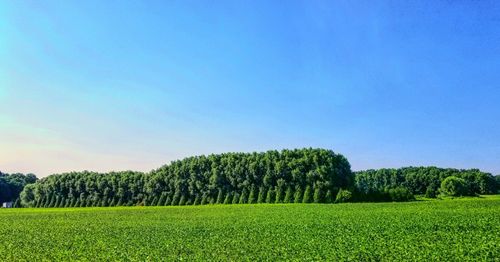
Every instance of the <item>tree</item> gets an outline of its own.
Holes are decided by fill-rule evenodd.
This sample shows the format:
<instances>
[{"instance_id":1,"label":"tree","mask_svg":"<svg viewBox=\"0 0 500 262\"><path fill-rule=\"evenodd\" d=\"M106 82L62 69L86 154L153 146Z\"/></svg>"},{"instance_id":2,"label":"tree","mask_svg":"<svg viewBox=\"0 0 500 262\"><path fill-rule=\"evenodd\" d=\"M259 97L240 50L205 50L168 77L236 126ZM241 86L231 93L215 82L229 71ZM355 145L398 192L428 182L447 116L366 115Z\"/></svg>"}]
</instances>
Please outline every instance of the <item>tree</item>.
<instances>
[{"instance_id":1,"label":"tree","mask_svg":"<svg viewBox=\"0 0 500 262\"><path fill-rule=\"evenodd\" d=\"M246 189L243 189L242 193L239 200L239 204L247 204L248 202L247 192Z\"/></svg>"},{"instance_id":2,"label":"tree","mask_svg":"<svg viewBox=\"0 0 500 262\"><path fill-rule=\"evenodd\" d=\"M283 201L284 196L283 192L283 188L280 186L278 187L276 187L275 202L276 203L282 203Z\"/></svg>"},{"instance_id":3,"label":"tree","mask_svg":"<svg viewBox=\"0 0 500 262\"><path fill-rule=\"evenodd\" d=\"M193 201L193 205L199 205L200 204L200 200L198 194L195 198L194 203Z\"/></svg>"},{"instance_id":4,"label":"tree","mask_svg":"<svg viewBox=\"0 0 500 262\"><path fill-rule=\"evenodd\" d=\"M24 189L20 194L20 201L22 206L25 207L34 207L35 201L35 195L34 191L35 189L35 185L33 184L27 184Z\"/></svg>"},{"instance_id":5,"label":"tree","mask_svg":"<svg viewBox=\"0 0 500 262\"><path fill-rule=\"evenodd\" d=\"M294 203L302 203L303 191L302 193L301 187L297 187L294 195Z\"/></svg>"},{"instance_id":6,"label":"tree","mask_svg":"<svg viewBox=\"0 0 500 262\"><path fill-rule=\"evenodd\" d=\"M265 194L264 189L265 188L261 187L260 186L257 200L257 203L262 204L260 203L264 203L265 199Z\"/></svg>"},{"instance_id":7,"label":"tree","mask_svg":"<svg viewBox=\"0 0 500 262\"><path fill-rule=\"evenodd\" d=\"M171 205L171 201L172 202L169 194L166 198L164 205L164 206L168 206Z\"/></svg>"},{"instance_id":8,"label":"tree","mask_svg":"<svg viewBox=\"0 0 500 262\"><path fill-rule=\"evenodd\" d=\"M293 192L291 187L289 185L288 187L285 194L284 201L282 202L287 203L293 203Z\"/></svg>"},{"instance_id":9,"label":"tree","mask_svg":"<svg viewBox=\"0 0 500 262\"><path fill-rule=\"evenodd\" d=\"M350 202L352 199L352 193L349 191L348 190L340 189L337 194L335 201L337 203L343 203Z\"/></svg>"},{"instance_id":10,"label":"tree","mask_svg":"<svg viewBox=\"0 0 500 262\"><path fill-rule=\"evenodd\" d=\"M440 192L445 195L450 196L461 196L465 195L466 191L466 183L464 179L453 176L450 176L443 180L441 184Z\"/></svg>"},{"instance_id":11,"label":"tree","mask_svg":"<svg viewBox=\"0 0 500 262\"><path fill-rule=\"evenodd\" d=\"M157 203L157 206L163 206L165 204L166 198L166 194L163 192L162 192L160 197Z\"/></svg>"},{"instance_id":12,"label":"tree","mask_svg":"<svg viewBox=\"0 0 500 262\"><path fill-rule=\"evenodd\" d=\"M316 187L314 191L314 195L313 197L314 203L322 203L323 201L321 187L317 186Z\"/></svg>"},{"instance_id":13,"label":"tree","mask_svg":"<svg viewBox=\"0 0 500 262\"><path fill-rule=\"evenodd\" d=\"M201 205L206 205L207 203L207 195L205 192L202 196L201 203Z\"/></svg>"},{"instance_id":14,"label":"tree","mask_svg":"<svg viewBox=\"0 0 500 262\"><path fill-rule=\"evenodd\" d=\"M217 199L216 203L218 204L222 204L224 201L223 193L222 189L219 189L218 192Z\"/></svg>"},{"instance_id":15,"label":"tree","mask_svg":"<svg viewBox=\"0 0 500 262\"><path fill-rule=\"evenodd\" d=\"M333 200L333 196L331 190L327 190L326 195L325 193L324 203L331 203L335 202Z\"/></svg>"},{"instance_id":16,"label":"tree","mask_svg":"<svg viewBox=\"0 0 500 262\"><path fill-rule=\"evenodd\" d=\"M231 195L232 194L228 192L226 195L225 199L223 204L231 204L231 199L232 201Z\"/></svg>"},{"instance_id":17,"label":"tree","mask_svg":"<svg viewBox=\"0 0 500 262\"><path fill-rule=\"evenodd\" d=\"M275 194L274 190L270 189L267 191L266 202L267 203L274 203L275 201Z\"/></svg>"},{"instance_id":18,"label":"tree","mask_svg":"<svg viewBox=\"0 0 500 262\"><path fill-rule=\"evenodd\" d=\"M248 201L247 203L250 204L254 204L256 202L255 193L255 187L252 187L249 194Z\"/></svg>"},{"instance_id":19,"label":"tree","mask_svg":"<svg viewBox=\"0 0 500 262\"><path fill-rule=\"evenodd\" d=\"M183 194L180 198L178 205L181 206L185 205L186 203L186 198Z\"/></svg>"},{"instance_id":20,"label":"tree","mask_svg":"<svg viewBox=\"0 0 500 262\"><path fill-rule=\"evenodd\" d=\"M302 200L303 203L310 203L311 201L311 187L308 185L305 190L304 193Z\"/></svg>"},{"instance_id":21,"label":"tree","mask_svg":"<svg viewBox=\"0 0 500 262\"><path fill-rule=\"evenodd\" d=\"M159 197L155 196L150 204L150 206L157 206L157 205L159 201L158 202L158 198Z\"/></svg>"},{"instance_id":22,"label":"tree","mask_svg":"<svg viewBox=\"0 0 500 262\"><path fill-rule=\"evenodd\" d=\"M236 193L233 194L232 204L238 204L240 195L236 192Z\"/></svg>"}]
</instances>

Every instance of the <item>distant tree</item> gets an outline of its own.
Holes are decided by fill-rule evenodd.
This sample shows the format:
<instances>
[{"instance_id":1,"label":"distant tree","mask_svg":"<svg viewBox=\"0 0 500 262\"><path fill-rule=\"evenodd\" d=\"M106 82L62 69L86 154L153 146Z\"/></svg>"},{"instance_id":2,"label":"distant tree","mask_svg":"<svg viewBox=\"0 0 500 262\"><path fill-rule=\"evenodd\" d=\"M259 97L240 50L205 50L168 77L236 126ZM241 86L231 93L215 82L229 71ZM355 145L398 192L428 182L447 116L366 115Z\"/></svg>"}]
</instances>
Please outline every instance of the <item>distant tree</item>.
<instances>
[{"instance_id":1,"label":"distant tree","mask_svg":"<svg viewBox=\"0 0 500 262\"><path fill-rule=\"evenodd\" d=\"M335 201L337 203L341 203L350 202L352 200L353 196L353 195L350 191L342 189L340 189L337 194Z\"/></svg>"},{"instance_id":2,"label":"distant tree","mask_svg":"<svg viewBox=\"0 0 500 262\"><path fill-rule=\"evenodd\" d=\"M294 203L302 203L303 193L301 189L301 187L297 187L295 191L294 198Z\"/></svg>"},{"instance_id":3,"label":"distant tree","mask_svg":"<svg viewBox=\"0 0 500 262\"><path fill-rule=\"evenodd\" d=\"M193 205L200 205L200 198L197 194L193 203Z\"/></svg>"},{"instance_id":4,"label":"distant tree","mask_svg":"<svg viewBox=\"0 0 500 262\"><path fill-rule=\"evenodd\" d=\"M293 192L291 187L289 185L288 187L285 194L284 201L282 202L287 203L293 203Z\"/></svg>"},{"instance_id":5,"label":"distant tree","mask_svg":"<svg viewBox=\"0 0 500 262\"><path fill-rule=\"evenodd\" d=\"M159 201L158 202L158 198L156 195L151 202L150 205L151 206L157 206L157 205Z\"/></svg>"},{"instance_id":6,"label":"distant tree","mask_svg":"<svg viewBox=\"0 0 500 262\"><path fill-rule=\"evenodd\" d=\"M324 198L324 203L332 203L334 202L333 197L331 190L327 190L327 191Z\"/></svg>"},{"instance_id":7,"label":"distant tree","mask_svg":"<svg viewBox=\"0 0 500 262\"><path fill-rule=\"evenodd\" d=\"M466 183L464 179L453 176L450 176L443 180L441 184L440 192L445 195L450 196L462 196L466 194Z\"/></svg>"},{"instance_id":8,"label":"distant tree","mask_svg":"<svg viewBox=\"0 0 500 262\"><path fill-rule=\"evenodd\" d=\"M260 186L258 194L257 203L264 203L265 201L265 194L266 196L265 190L262 186L261 188Z\"/></svg>"},{"instance_id":9,"label":"distant tree","mask_svg":"<svg viewBox=\"0 0 500 262\"><path fill-rule=\"evenodd\" d=\"M220 190L219 188L216 202L218 204L223 204L224 200L223 192L221 188Z\"/></svg>"},{"instance_id":10,"label":"distant tree","mask_svg":"<svg viewBox=\"0 0 500 262\"><path fill-rule=\"evenodd\" d=\"M247 192L246 189L243 189L242 193L239 200L239 204L247 204L248 202Z\"/></svg>"},{"instance_id":11,"label":"distant tree","mask_svg":"<svg viewBox=\"0 0 500 262\"><path fill-rule=\"evenodd\" d=\"M13 206L15 208L20 208L21 207L20 203L20 199L18 198L14 201Z\"/></svg>"},{"instance_id":12,"label":"distant tree","mask_svg":"<svg viewBox=\"0 0 500 262\"><path fill-rule=\"evenodd\" d=\"M283 201L284 195L283 188L281 187L276 187L275 199L275 203L282 203Z\"/></svg>"},{"instance_id":13,"label":"distant tree","mask_svg":"<svg viewBox=\"0 0 500 262\"><path fill-rule=\"evenodd\" d=\"M399 202L406 201L410 201L415 199L414 195L406 188L404 187L395 187L397 188L388 189L387 192L389 195L392 201Z\"/></svg>"},{"instance_id":14,"label":"distant tree","mask_svg":"<svg viewBox=\"0 0 500 262\"><path fill-rule=\"evenodd\" d=\"M322 195L321 187L317 186L316 187L314 191L314 194L313 199L314 203L321 203L323 202Z\"/></svg>"},{"instance_id":15,"label":"distant tree","mask_svg":"<svg viewBox=\"0 0 500 262\"><path fill-rule=\"evenodd\" d=\"M54 207L56 203L56 197L55 195L51 195L53 196L49 199L51 199L48 206L50 208Z\"/></svg>"},{"instance_id":16,"label":"distant tree","mask_svg":"<svg viewBox=\"0 0 500 262\"><path fill-rule=\"evenodd\" d=\"M226 196L224 201L223 204L231 204L232 199L232 195L229 191L227 194L226 192Z\"/></svg>"},{"instance_id":17,"label":"distant tree","mask_svg":"<svg viewBox=\"0 0 500 262\"><path fill-rule=\"evenodd\" d=\"M208 202L207 194L205 192L202 196L201 201L201 205L206 205Z\"/></svg>"},{"instance_id":18,"label":"distant tree","mask_svg":"<svg viewBox=\"0 0 500 262\"><path fill-rule=\"evenodd\" d=\"M184 206L186 203L186 197L183 195L181 195L178 205L180 206Z\"/></svg>"},{"instance_id":19,"label":"distant tree","mask_svg":"<svg viewBox=\"0 0 500 262\"><path fill-rule=\"evenodd\" d=\"M172 200L171 199L169 194L166 198L165 203L164 201L164 206L168 206L171 205Z\"/></svg>"},{"instance_id":20,"label":"distant tree","mask_svg":"<svg viewBox=\"0 0 500 262\"><path fill-rule=\"evenodd\" d=\"M233 194L232 204L238 204L240 195L236 192L236 193Z\"/></svg>"},{"instance_id":21,"label":"distant tree","mask_svg":"<svg viewBox=\"0 0 500 262\"><path fill-rule=\"evenodd\" d=\"M311 187L308 185L305 190L304 193L302 200L303 203L310 203L311 201Z\"/></svg>"},{"instance_id":22,"label":"distant tree","mask_svg":"<svg viewBox=\"0 0 500 262\"><path fill-rule=\"evenodd\" d=\"M437 190L434 185L429 185L426 190L425 197L430 198L436 198L437 194Z\"/></svg>"},{"instance_id":23,"label":"distant tree","mask_svg":"<svg viewBox=\"0 0 500 262\"><path fill-rule=\"evenodd\" d=\"M255 187L251 187L247 203L250 204L254 204L256 201Z\"/></svg>"},{"instance_id":24,"label":"distant tree","mask_svg":"<svg viewBox=\"0 0 500 262\"><path fill-rule=\"evenodd\" d=\"M270 189L267 192L266 199L266 203L274 203L275 201L275 194L274 190Z\"/></svg>"},{"instance_id":25,"label":"distant tree","mask_svg":"<svg viewBox=\"0 0 500 262\"><path fill-rule=\"evenodd\" d=\"M166 194L163 192L162 192L160 197L157 203L157 206L163 206L165 204L166 198Z\"/></svg>"}]
</instances>

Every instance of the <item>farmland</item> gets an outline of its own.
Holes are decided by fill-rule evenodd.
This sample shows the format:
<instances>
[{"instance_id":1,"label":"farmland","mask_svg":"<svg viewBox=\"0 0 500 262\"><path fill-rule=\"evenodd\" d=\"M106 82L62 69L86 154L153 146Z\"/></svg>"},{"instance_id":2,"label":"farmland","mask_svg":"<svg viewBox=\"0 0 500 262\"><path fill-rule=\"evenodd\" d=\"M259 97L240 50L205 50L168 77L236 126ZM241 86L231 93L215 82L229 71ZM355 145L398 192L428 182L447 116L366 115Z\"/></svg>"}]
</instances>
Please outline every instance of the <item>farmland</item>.
<instances>
[{"instance_id":1,"label":"farmland","mask_svg":"<svg viewBox=\"0 0 500 262\"><path fill-rule=\"evenodd\" d=\"M0 261L35 260L133 260L169 260L176 259L199 260L373 260L396 261L400 260L483 261L500 261L500 195L449 200L418 201L403 203L294 204L222 205L151 207L115 207L0 210Z\"/></svg>"}]
</instances>

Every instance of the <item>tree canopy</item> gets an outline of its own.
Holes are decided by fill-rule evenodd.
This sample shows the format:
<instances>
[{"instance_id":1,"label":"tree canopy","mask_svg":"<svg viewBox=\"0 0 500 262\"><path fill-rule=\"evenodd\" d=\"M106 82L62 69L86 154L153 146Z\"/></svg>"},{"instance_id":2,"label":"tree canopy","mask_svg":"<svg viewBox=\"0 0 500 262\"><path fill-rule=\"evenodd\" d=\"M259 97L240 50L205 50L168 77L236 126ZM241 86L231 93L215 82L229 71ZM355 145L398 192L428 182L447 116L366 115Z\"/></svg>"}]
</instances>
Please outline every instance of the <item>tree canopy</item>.
<instances>
[{"instance_id":1,"label":"tree canopy","mask_svg":"<svg viewBox=\"0 0 500 262\"><path fill-rule=\"evenodd\" d=\"M229 153L190 157L173 162L146 174L138 172L114 172L106 174L91 172L75 172L49 176L42 179L32 187L27 187L22 202L24 206L43 207L86 206L155 205L185 205L219 203L245 203L254 202L281 203L285 201L294 202L293 196L298 192L305 192L299 198L313 202L323 203L334 199L326 194L335 194L342 188L348 188L353 184L354 180L349 163L345 157L330 150L309 148L292 150L270 151L259 153Z\"/></svg>"},{"instance_id":2,"label":"tree canopy","mask_svg":"<svg viewBox=\"0 0 500 262\"><path fill-rule=\"evenodd\" d=\"M467 169L469 170L447 168L427 167L407 167L398 169L389 169L369 170L356 172L355 177L355 189L360 193L375 198L390 189L401 187L408 189L411 194L418 195L425 195L430 197L434 197L438 195L442 181L451 176L463 179L465 183L463 195L489 194L493 194L497 192L497 186L494 178L491 174L483 172L477 169Z\"/></svg>"},{"instance_id":3,"label":"tree canopy","mask_svg":"<svg viewBox=\"0 0 500 262\"><path fill-rule=\"evenodd\" d=\"M18 173L12 174L8 174L0 172L0 204L4 202L12 202L17 200L21 192L26 185L29 184L35 183L37 180L36 176L32 174L24 174Z\"/></svg>"}]
</instances>

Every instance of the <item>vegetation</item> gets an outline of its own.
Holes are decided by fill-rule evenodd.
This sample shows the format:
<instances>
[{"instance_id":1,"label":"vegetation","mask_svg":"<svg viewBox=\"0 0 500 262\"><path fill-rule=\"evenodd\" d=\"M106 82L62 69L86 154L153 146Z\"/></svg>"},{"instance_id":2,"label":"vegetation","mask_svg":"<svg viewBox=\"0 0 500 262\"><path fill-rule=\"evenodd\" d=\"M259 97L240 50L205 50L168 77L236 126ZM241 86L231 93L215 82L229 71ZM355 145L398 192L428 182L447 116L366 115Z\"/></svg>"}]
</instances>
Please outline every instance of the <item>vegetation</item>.
<instances>
[{"instance_id":1,"label":"vegetation","mask_svg":"<svg viewBox=\"0 0 500 262\"><path fill-rule=\"evenodd\" d=\"M447 177L453 176L464 180L464 191L459 194L463 195L472 196L480 194L495 194L499 188L495 181L495 177L488 173L484 173L477 169L463 170L447 168L449 169L433 167L406 167L408 168L370 170L357 172L355 176L355 187L357 200L364 201L385 201L390 200L397 201L393 196L401 197L402 190L406 189L409 191L403 199L412 199L409 194L416 195L424 195L432 198L440 194L439 190L442 183ZM396 187L398 192L394 195Z\"/></svg>"},{"instance_id":2,"label":"vegetation","mask_svg":"<svg viewBox=\"0 0 500 262\"><path fill-rule=\"evenodd\" d=\"M350 164L344 157L329 150L319 149L298 149L294 150L272 151L261 153L230 153L215 155L191 157L171 163L149 173L131 172L113 172L105 174L93 172L74 172L49 176L25 188L20 198L23 207L76 207L131 206L141 205L150 206L225 204L279 203L322 203L408 201L415 200L414 195L424 195L429 198L434 198L440 195L457 195L472 196L482 194L496 194L500 188L499 178L475 169L463 170L432 167L414 167L360 171L353 174L350 169ZM442 183L449 177L454 177L452 184ZM454 185L459 187L449 191ZM20 191L18 186L16 198Z\"/></svg>"},{"instance_id":3,"label":"vegetation","mask_svg":"<svg viewBox=\"0 0 500 262\"><path fill-rule=\"evenodd\" d=\"M448 196L462 196L466 194L467 192L466 186L466 182L464 179L453 176L450 176L443 180L441 184L440 192L445 195Z\"/></svg>"},{"instance_id":4,"label":"vegetation","mask_svg":"<svg viewBox=\"0 0 500 262\"><path fill-rule=\"evenodd\" d=\"M0 172L0 204L4 202L16 202L16 206L19 201L15 201L19 198L21 192L27 184L35 183L37 179L35 175L31 174L23 174L19 173L13 174L7 174Z\"/></svg>"},{"instance_id":5,"label":"vegetation","mask_svg":"<svg viewBox=\"0 0 500 262\"><path fill-rule=\"evenodd\" d=\"M297 192L304 195L298 196L305 203L324 203L333 201L331 197L326 197L327 191L334 195L342 188L350 187L354 181L349 162L344 157L329 150L319 149L298 149L296 150L270 151L263 153L229 153L217 155L190 157L164 166L147 174L129 171L104 174L92 172L69 173L50 176L42 179L34 185L26 188L22 203L25 207L89 207L102 206L161 205L228 204L249 204L249 194L252 203L256 198L257 203L276 203L291 202Z\"/></svg>"},{"instance_id":6,"label":"vegetation","mask_svg":"<svg viewBox=\"0 0 500 262\"><path fill-rule=\"evenodd\" d=\"M354 203L331 205L311 204L227 205L164 207L34 209L22 209L0 210L0 261L162 261L166 260L209 261L273 261L278 260L311 261L496 261L500 256L500 239L500 196L487 197L446 200L417 201L405 203Z\"/></svg>"}]
</instances>

